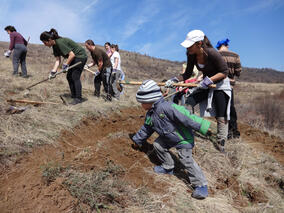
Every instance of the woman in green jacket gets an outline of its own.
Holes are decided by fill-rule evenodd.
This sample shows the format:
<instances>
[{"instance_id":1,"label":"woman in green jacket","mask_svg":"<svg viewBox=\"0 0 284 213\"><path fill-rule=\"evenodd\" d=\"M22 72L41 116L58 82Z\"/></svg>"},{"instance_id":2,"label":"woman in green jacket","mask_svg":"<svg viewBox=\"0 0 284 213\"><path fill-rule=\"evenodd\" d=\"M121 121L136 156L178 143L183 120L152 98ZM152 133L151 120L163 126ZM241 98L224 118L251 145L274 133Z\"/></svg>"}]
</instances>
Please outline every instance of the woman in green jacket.
<instances>
[{"instance_id":1,"label":"woman in green jacket","mask_svg":"<svg viewBox=\"0 0 284 213\"><path fill-rule=\"evenodd\" d=\"M53 48L53 54L56 59L54 66L50 73L49 77L51 78L55 77L58 69L61 62L61 56L68 59L66 61L62 66L62 70L67 72L67 78L73 100L70 104L74 105L82 102L82 86L80 78L82 72L85 64L87 60L87 55L83 47L82 47L71 39L63 37L60 37L55 29L51 29L50 31L45 31L40 35L40 39L44 44L46 46ZM74 64L78 62L82 63L73 68L69 70L69 66Z\"/></svg>"}]
</instances>

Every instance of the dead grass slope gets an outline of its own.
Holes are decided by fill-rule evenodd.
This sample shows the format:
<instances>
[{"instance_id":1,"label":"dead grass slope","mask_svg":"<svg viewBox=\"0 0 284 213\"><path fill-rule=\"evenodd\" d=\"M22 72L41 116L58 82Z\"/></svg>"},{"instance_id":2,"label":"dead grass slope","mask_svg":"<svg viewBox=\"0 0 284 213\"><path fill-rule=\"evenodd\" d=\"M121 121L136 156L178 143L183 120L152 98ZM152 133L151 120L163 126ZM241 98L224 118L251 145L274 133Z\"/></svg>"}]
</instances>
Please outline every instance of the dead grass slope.
<instances>
[{"instance_id":1,"label":"dead grass slope","mask_svg":"<svg viewBox=\"0 0 284 213\"><path fill-rule=\"evenodd\" d=\"M89 100L77 106L64 106L58 95L63 95L67 101L69 91L67 82L63 75L33 88L26 98L31 100L50 101L61 103L57 105L50 105L30 106L21 114L7 114L6 110L9 106L6 101L7 98L22 99L24 88L46 77L51 69L54 60L49 49L40 45L31 45L27 60L28 70L31 77L27 79L11 77L12 67L10 59L0 57L0 155L1 165L0 188L0 212L17 212L21 208L23 212L30 212L34 210L38 212L79 212L101 210L107 212L264 212L282 212L283 208L283 166L268 152L255 148L254 144L245 142L249 140L259 142L264 138L247 135L247 128L242 129L242 134L249 138L231 141L227 146L227 155L220 154L207 139L197 138L194 157L205 173L209 182L210 197L205 200L199 201L190 198L191 190L182 168L178 163L174 176L162 176L154 174L152 168L157 162L151 152L144 153L132 150L128 134L136 131L144 120L144 113L137 105L134 95L137 87L128 87L121 101L112 103L92 97L93 91L92 77L87 72L83 76L83 96ZM275 92L281 92L282 84L266 85L251 84L247 83L236 89L236 95L239 99L237 107L248 106L255 96L251 95L250 91L257 91L261 87L260 93L266 93L271 89ZM133 73L144 79L150 76L145 70L138 73L134 68ZM145 62L133 60L138 67ZM161 80L162 76L158 73L156 79ZM151 147L154 136L149 141ZM103 188L96 188L95 185L101 185ZM255 130L256 135L262 133Z\"/></svg>"}]
</instances>

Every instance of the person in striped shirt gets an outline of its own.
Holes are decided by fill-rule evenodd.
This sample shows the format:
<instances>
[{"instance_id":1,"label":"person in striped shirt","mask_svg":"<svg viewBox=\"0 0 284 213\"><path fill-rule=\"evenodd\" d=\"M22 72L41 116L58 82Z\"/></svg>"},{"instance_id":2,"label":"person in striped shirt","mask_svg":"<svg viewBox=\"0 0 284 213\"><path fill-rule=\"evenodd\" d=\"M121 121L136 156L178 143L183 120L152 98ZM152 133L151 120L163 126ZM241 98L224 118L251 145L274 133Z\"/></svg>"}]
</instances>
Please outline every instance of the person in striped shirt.
<instances>
[{"instance_id":1,"label":"person in striped shirt","mask_svg":"<svg viewBox=\"0 0 284 213\"><path fill-rule=\"evenodd\" d=\"M234 104L234 100L233 87L236 83L235 76L239 77L241 72L242 72L242 68L239 55L238 54L234 52L229 50L229 39L223 39L225 40L221 40L217 43L216 47L226 62L229 70L228 78L229 77L232 90L231 104L230 113L230 118L228 132L228 139L236 138L240 138L240 133L238 129L237 122L237 115L236 110Z\"/></svg>"}]
</instances>

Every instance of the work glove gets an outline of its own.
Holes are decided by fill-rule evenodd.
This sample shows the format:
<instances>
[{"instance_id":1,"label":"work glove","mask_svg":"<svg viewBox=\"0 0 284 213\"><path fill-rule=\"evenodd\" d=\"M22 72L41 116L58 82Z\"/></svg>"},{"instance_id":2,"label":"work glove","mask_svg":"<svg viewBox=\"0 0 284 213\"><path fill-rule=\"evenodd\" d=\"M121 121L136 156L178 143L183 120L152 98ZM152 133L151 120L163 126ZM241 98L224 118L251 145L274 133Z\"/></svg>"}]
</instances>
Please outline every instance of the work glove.
<instances>
[{"instance_id":1,"label":"work glove","mask_svg":"<svg viewBox=\"0 0 284 213\"><path fill-rule=\"evenodd\" d=\"M49 79L55 78L56 76L56 71L51 71L49 75Z\"/></svg>"},{"instance_id":2,"label":"work glove","mask_svg":"<svg viewBox=\"0 0 284 213\"><path fill-rule=\"evenodd\" d=\"M6 52L5 50L4 56L8 58L8 56L9 58L12 52L11 50L7 50Z\"/></svg>"},{"instance_id":3,"label":"work glove","mask_svg":"<svg viewBox=\"0 0 284 213\"><path fill-rule=\"evenodd\" d=\"M142 148L142 145L138 145L138 144L134 142L132 145L132 148L135 150L140 150L141 152Z\"/></svg>"},{"instance_id":4,"label":"work glove","mask_svg":"<svg viewBox=\"0 0 284 213\"><path fill-rule=\"evenodd\" d=\"M98 76L100 73L100 71L95 71L94 73L94 77Z\"/></svg>"},{"instance_id":5,"label":"work glove","mask_svg":"<svg viewBox=\"0 0 284 213\"><path fill-rule=\"evenodd\" d=\"M62 72L65 73L68 71L69 67L69 65L67 64L63 64L62 67Z\"/></svg>"},{"instance_id":6,"label":"work glove","mask_svg":"<svg viewBox=\"0 0 284 213\"><path fill-rule=\"evenodd\" d=\"M208 86L214 83L213 82L207 75L203 80L199 83L198 88L203 89L208 89Z\"/></svg>"},{"instance_id":7,"label":"work glove","mask_svg":"<svg viewBox=\"0 0 284 213\"><path fill-rule=\"evenodd\" d=\"M178 82L179 80L175 77L173 78L172 78L166 81L165 83L165 87L168 88L173 88L176 86L173 86L173 84Z\"/></svg>"}]
</instances>

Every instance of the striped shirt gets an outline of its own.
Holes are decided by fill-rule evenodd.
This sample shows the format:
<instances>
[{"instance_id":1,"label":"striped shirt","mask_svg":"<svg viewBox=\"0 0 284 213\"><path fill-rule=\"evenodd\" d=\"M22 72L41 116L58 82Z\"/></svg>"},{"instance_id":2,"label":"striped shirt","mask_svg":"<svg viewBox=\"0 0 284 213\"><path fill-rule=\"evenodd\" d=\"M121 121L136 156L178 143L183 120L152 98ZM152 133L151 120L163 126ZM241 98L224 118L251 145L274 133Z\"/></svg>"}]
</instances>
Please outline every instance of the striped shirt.
<instances>
[{"instance_id":1,"label":"striped shirt","mask_svg":"<svg viewBox=\"0 0 284 213\"><path fill-rule=\"evenodd\" d=\"M226 62L229 70L229 72L228 76L230 79L234 79L234 76L238 76L239 77L242 70L240 59L239 55L238 54L228 50L224 51L224 50L219 51L219 52L222 56Z\"/></svg>"}]
</instances>

